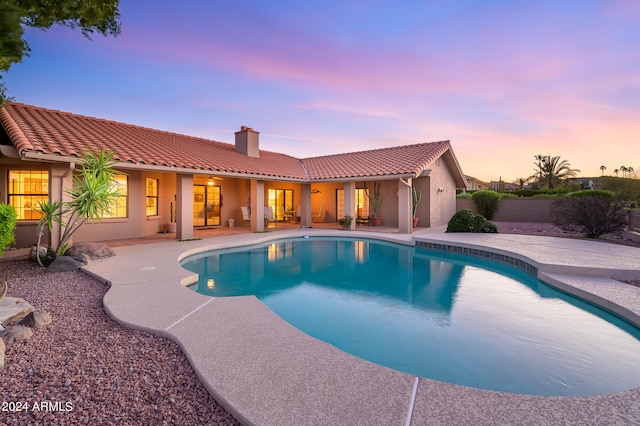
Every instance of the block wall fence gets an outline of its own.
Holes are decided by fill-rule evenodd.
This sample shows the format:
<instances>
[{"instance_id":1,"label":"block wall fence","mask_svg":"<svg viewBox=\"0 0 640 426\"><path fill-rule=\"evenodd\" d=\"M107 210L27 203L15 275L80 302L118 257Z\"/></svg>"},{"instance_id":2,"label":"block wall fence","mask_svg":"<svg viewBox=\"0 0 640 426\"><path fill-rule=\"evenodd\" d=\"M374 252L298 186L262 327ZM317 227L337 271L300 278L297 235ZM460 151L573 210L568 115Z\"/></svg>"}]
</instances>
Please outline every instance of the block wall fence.
<instances>
[{"instance_id":1,"label":"block wall fence","mask_svg":"<svg viewBox=\"0 0 640 426\"><path fill-rule=\"evenodd\" d=\"M552 219L550 213L550 206L555 199L518 198L506 198L501 199L496 214L491 221L506 222L521 222L544 223L552 223ZM460 198L456 199L456 210L469 209L475 214L479 214L471 199L463 199Z\"/></svg>"}]
</instances>

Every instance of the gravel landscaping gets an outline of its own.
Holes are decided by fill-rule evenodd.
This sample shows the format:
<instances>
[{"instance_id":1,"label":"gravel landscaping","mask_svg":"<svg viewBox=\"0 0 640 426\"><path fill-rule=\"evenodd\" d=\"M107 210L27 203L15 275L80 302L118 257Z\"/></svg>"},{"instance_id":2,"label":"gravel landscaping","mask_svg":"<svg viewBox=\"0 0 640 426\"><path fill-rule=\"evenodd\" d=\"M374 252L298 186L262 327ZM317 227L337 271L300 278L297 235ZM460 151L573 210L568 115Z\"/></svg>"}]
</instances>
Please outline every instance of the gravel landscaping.
<instances>
[{"instance_id":1,"label":"gravel landscaping","mask_svg":"<svg viewBox=\"0 0 640 426\"><path fill-rule=\"evenodd\" d=\"M29 260L0 260L0 280L9 282L9 296L24 298L36 308L48 311L54 320L51 325L35 330L30 340L7 348L4 368L0 372L0 424L15 425L39 424L164 425L237 425L237 421L213 399L199 381L179 347L169 340L146 333L125 328L109 318L103 310L102 299L108 288L81 272L49 273Z\"/></svg>"}]
</instances>

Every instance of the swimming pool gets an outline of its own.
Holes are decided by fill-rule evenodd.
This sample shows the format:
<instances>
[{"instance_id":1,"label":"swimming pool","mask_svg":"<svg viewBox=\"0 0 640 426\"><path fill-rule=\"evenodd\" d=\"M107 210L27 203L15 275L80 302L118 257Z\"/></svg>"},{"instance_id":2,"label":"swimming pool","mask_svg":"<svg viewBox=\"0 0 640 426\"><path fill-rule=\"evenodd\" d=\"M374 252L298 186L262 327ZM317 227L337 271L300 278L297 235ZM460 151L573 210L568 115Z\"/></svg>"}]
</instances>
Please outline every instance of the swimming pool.
<instances>
[{"instance_id":1,"label":"swimming pool","mask_svg":"<svg viewBox=\"0 0 640 426\"><path fill-rule=\"evenodd\" d=\"M282 241L257 246L218 251L188 258L182 265L199 274L200 279L194 290L216 297L253 294L285 320L310 335L328 342L353 355L415 375L467 386L508 392L541 395L592 395L625 390L639 385L640 335L638 329L612 315L551 288L520 269L482 259L369 240L313 238Z\"/></svg>"}]
</instances>

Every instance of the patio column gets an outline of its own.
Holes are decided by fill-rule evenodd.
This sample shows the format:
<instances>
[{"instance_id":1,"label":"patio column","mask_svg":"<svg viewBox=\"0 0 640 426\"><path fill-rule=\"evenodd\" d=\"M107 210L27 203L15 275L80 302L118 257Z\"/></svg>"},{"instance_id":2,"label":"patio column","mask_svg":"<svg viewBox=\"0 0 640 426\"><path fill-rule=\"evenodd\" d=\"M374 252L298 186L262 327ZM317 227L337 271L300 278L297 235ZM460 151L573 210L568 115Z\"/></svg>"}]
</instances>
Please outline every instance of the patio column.
<instances>
[{"instance_id":1,"label":"patio column","mask_svg":"<svg viewBox=\"0 0 640 426\"><path fill-rule=\"evenodd\" d=\"M398 181L398 221L399 233L410 234L412 233L412 198L411 189L412 179L403 180L401 177Z\"/></svg>"},{"instance_id":2,"label":"patio column","mask_svg":"<svg viewBox=\"0 0 640 426\"><path fill-rule=\"evenodd\" d=\"M176 232L176 238L179 240L190 239L194 237L193 228L193 174L176 174L176 223L177 227Z\"/></svg>"},{"instance_id":3,"label":"patio column","mask_svg":"<svg viewBox=\"0 0 640 426\"><path fill-rule=\"evenodd\" d=\"M66 202L71 201L71 197L65 191L73 187L73 171L75 167L75 163L70 163L68 164L52 164L49 169L50 177L49 200L52 203L58 201ZM55 223L49 237L49 245L56 247L60 242L63 230L61 225ZM74 242L71 237L68 242L70 246ZM66 223L67 215L63 216L63 222Z\"/></svg>"},{"instance_id":4,"label":"patio column","mask_svg":"<svg viewBox=\"0 0 640 426\"><path fill-rule=\"evenodd\" d=\"M301 193L300 205L301 211L298 213L300 217L300 224L302 228L306 228L311 227L311 184L302 184L300 189Z\"/></svg>"},{"instance_id":5,"label":"patio column","mask_svg":"<svg viewBox=\"0 0 640 426\"><path fill-rule=\"evenodd\" d=\"M353 230L356 229L355 210L356 210L355 203L355 181L347 182L343 183L344 197L344 216L350 215L353 219L349 229Z\"/></svg>"},{"instance_id":6,"label":"patio column","mask_svg":"<svg viewBox=\"0 0 640 426\"><path fill-rule=\"evenodd\" d=\"M264 182L263 180L259 180L251 179L251 230L254 232L264 232L264 209L265 205Z\"/></svg>"}]
</instances>

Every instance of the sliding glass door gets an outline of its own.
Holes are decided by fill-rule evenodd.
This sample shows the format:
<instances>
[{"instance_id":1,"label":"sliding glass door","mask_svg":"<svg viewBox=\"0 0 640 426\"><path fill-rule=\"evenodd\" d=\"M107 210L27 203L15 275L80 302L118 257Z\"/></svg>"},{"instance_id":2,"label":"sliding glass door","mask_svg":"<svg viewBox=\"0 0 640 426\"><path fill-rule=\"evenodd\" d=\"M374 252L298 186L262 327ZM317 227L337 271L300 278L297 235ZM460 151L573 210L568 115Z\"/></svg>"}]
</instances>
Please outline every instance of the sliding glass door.
<instances>
[{"instance_id":1,"label":"sliding glass door","mask_svg":"<svg viewBox=\"0 0 640 426\"><path fill-rule=\"evenodd\" d=\"M272 208L275 217L280 221L286 219L292 219L294 207L293 204L293 190L287 189L268 189L268 206Z\"/></svg>"},{"instance_id":2,"label":"sliding glass door","mask_svg":"<svg viewBox=\"0 0 640 426\"><path fill-rule=\"evenodd\" d=\"M213 226L220 225L221 221L220 217L221 203L221 186L194 185L194 210L193 222L194 226Z\"/></svg>"}]
</instances>

